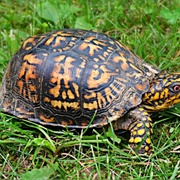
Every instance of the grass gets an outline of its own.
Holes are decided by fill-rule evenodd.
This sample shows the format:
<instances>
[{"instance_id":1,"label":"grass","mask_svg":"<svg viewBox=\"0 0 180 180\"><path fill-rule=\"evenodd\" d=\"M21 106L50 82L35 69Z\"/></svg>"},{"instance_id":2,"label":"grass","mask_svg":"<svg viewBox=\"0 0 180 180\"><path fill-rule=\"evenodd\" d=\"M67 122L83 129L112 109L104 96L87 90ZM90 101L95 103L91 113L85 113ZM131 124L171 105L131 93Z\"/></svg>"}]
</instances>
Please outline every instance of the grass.
<instances>
[{"instance_id":1,"label":"grass","mask_svg":"<svg viewBox=\"0 0 180 180\"><path fill-rule=\"evenodd\" d=\"M166 111L153 115L154 124L153 129L154 130L153 141L155 154L150 158L131 156L128 149L122 143L118 143L120 139L106 134L100 134L96 131L91 135L87 135L82 132L78 134L74 132L64 129L60 131L56 131L25 121L23 121L2 113L0 115L0 179L104 179L171 179L171 180L180 178L180 125L179 121L180 115L180 105ZM170 72L176 72L180 71L180 48L179 44L180 34L180 4L178 0L169 1L169 0L158 1L152 0L112 0L106 1L84 0L38 1L2 0L0 3L0 44L0 78L2 79L6 66L13 54L19 49L20 45L25 38L29 36L63 28L76 28L91 29L105 33L129 46L134 52L151 64L158 66L162 70Z\"/></svg>"}]
</instances>

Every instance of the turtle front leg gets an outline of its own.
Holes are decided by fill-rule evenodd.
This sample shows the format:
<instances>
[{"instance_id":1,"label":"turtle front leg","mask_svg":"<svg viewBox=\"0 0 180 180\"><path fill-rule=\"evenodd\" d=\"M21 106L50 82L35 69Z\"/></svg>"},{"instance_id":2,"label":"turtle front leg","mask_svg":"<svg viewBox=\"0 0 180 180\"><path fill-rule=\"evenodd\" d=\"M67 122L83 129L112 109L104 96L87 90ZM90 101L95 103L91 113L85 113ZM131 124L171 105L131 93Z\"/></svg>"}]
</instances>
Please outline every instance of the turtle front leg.
<instances>
[{"instance_id":1,"label":"turtle front leg","mask_svg":"<svg viewBox=\"0 0 180 180\"><path fill-rule=\"evenodd\" d=\"M129 142L132 149L139 154L150 154L152 153L151 138L152 132L153 134L152 127L152 120L150 117L150 116L145 109L141 107L138 107L133 110L132 110L126 115L115 123L114 128L115 126L115 130L121 130L119 129L129 130L130 132L130 137Z\"/></svg>"}]
</instances>

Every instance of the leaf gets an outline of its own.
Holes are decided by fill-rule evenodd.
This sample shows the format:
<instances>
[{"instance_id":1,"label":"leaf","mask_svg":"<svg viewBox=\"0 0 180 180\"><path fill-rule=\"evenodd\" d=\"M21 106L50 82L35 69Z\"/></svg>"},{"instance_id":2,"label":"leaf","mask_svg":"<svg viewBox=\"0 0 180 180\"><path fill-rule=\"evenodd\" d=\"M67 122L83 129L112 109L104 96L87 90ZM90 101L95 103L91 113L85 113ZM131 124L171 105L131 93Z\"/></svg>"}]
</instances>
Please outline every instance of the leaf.
<instances>
[{"instance_id":1,"label":"leaf","mask_svg":"<svg viewBox=\"0 0 180 180\"><path fill-rule=\"evenodd\" d=\"M51 166L50 167L46 167L48 166L38 169L34 169L31 171L26 172L26 173L21 176L20 180L31 180L29 179L38 180L49 180L52 173L56 171L58 169L58 165L56 162L55 164L51 164Z\"/></svg>"},{"instance_id":2,"label":"leaf","mask_svg":"<svg viewBox=\"0 0 180 180\"><path fill-rule=\"evenodd\" d=\"M152 14L153 12L153 8L152 8L148 7L150 8L144 8L144 10L145 14Z\"/></svg>"},{"instance_id":3,"label":"leaf","mask_svg":"<svg viewBox=\"0 0 180 180\"><path fill-rule=\"evenodd\" d=\"M107 129L109 130L106 132L106 136L108 137L115 142L117 142L119 144L121 141L121 139L117 137L113 130L111 126Z\"/></svg>"},{"instance_id":4,"label":"leaf","mask_svg":"<svg viewBox=\"0 0 180 180\"><path fill-rule=\"evenodd\" d=\"M34 138L33 140L28 142L27 145L27 147L31 146L33 143L37 146L39 146L47 148L54 152L56 151L56 149L55 145L48 141L48 140L41 138Z\"/></svg>"},{"instance_id":5,"label":"leaf","mask_svg":"<svg viewBox=\"0 0 180 180\"><path fill-rule=\"evenodd\" d=\"M78 17L76 20L75 24L75 28L80 29L95 30L95 28L89 23L85 17L86 16L81 16L83 17Z\"/></svg>"},{"instance_id":6,"label":"leaf","mask_svg":"<svg viewBox=\"0 0 180 180\"><path fill-rule=\"evenodd\" d=\"M172 12L170 10L166 9L162 9L160 13L161 17L163 17L163 18L168 20L168 23L173 24L175 24L176 23L179 18L180 20L180 8L177 9Z\"/></svg>"},{"instance_id":7,"label":"leaf","mask_svg":"<svg viewBox=\"0 0 180 180\"><path fill-rule=\"evenodd\" d=\"M174 131L176 129L172 127L169 129L169 133L171 133L171 135Z\"/></svg>"},{"instance_id":8,"label":"leaf","mask_svg":"<svg viewBox=\"0 0 180 180\"><path fill-rule=\"evenodd\" d=\"M39 16L44 19L54 22L55 24L58 23L59 19L59 14L57 10L57 6L56 8L55 4L51 3L47 1L45 2L39 2L37 5L37 6L36 10Z\"/></svg>"},{"instance_id":9,"label":"leaf","mask_svg":"<svg viewBox=\"0 0 180 180\"><path fill-rule=\"evenodd\" d=\"M73 5L65 4L60 4L56 2L56 5L55 3L46 1L47 2L39 2L37 5L37 6L36 10L39 16L44 19L48 21L51 21L56 24L60 22L59 21L63 22L64 21L72 16L72 14L80 10L81 9Z\"/></svg>"}]
</instances>

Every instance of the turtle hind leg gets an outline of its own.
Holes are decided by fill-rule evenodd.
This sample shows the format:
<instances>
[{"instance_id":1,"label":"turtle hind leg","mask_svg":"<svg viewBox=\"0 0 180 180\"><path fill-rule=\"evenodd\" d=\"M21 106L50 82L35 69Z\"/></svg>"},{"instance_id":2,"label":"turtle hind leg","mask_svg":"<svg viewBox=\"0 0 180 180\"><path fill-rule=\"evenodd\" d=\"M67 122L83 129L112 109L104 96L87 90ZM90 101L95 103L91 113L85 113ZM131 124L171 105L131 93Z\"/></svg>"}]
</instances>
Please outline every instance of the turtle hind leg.
<instances>
[{"instance_id":1,"label":"turtle hind leg","mask_svg":"<svg viewBox=\"0 0 180 180\"><path fill-rule=\"evenodd\" d=\"M136 153L141 154L148 154L148 155L152 153L151 137L153 132L152 129L152 120L150 117L150 116L145 109L141 107L137 107L129 112L129 113L122 118L116 122L114 124L114 129L117 130L126 130L130 131L130 138L129 140L130 146Z\"/></svg>"}]
</instances>

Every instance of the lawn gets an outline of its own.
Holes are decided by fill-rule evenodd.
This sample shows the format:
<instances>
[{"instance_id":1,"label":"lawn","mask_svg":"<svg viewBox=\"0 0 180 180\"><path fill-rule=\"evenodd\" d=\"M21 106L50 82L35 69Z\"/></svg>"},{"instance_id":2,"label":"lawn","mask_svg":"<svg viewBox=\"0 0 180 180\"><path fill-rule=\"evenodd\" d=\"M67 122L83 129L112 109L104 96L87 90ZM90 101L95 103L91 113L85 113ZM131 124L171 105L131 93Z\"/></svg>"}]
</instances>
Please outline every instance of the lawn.
<instances>
[{"instance_id":1,"label":"lawn","mask_svg":"<svg viewBox=\"0 0 180 180\"><path fill-rule=\"evenodd\" d=\"M0 179L43 180L49 179L53 180L60 179L68 180L81 179L89 180L102 179L116 180L121 179L127 180L132 179L172 180L180 178L180 104L172 108L152 115L153 122L153 144L154 154L150 157L143 157L132 155L125 141L121 141L120 137L116 137L110 129L108 132L100 133L94 130L92 134L82 131L78 132L66 129L59 130L45 127L1 113L0 114ZM65 28L74 28L92 30L104 33L127 45L135 53L147 62L167 72L180 72L180 4L179 0L128 0L98 0L100 1L92 0L35 0L28 1L18 0L1 0L0 5L0 82L2 82L2 78L7 64L20 47L23 40L30 36Z\"/></svg>"}]
</instances>

